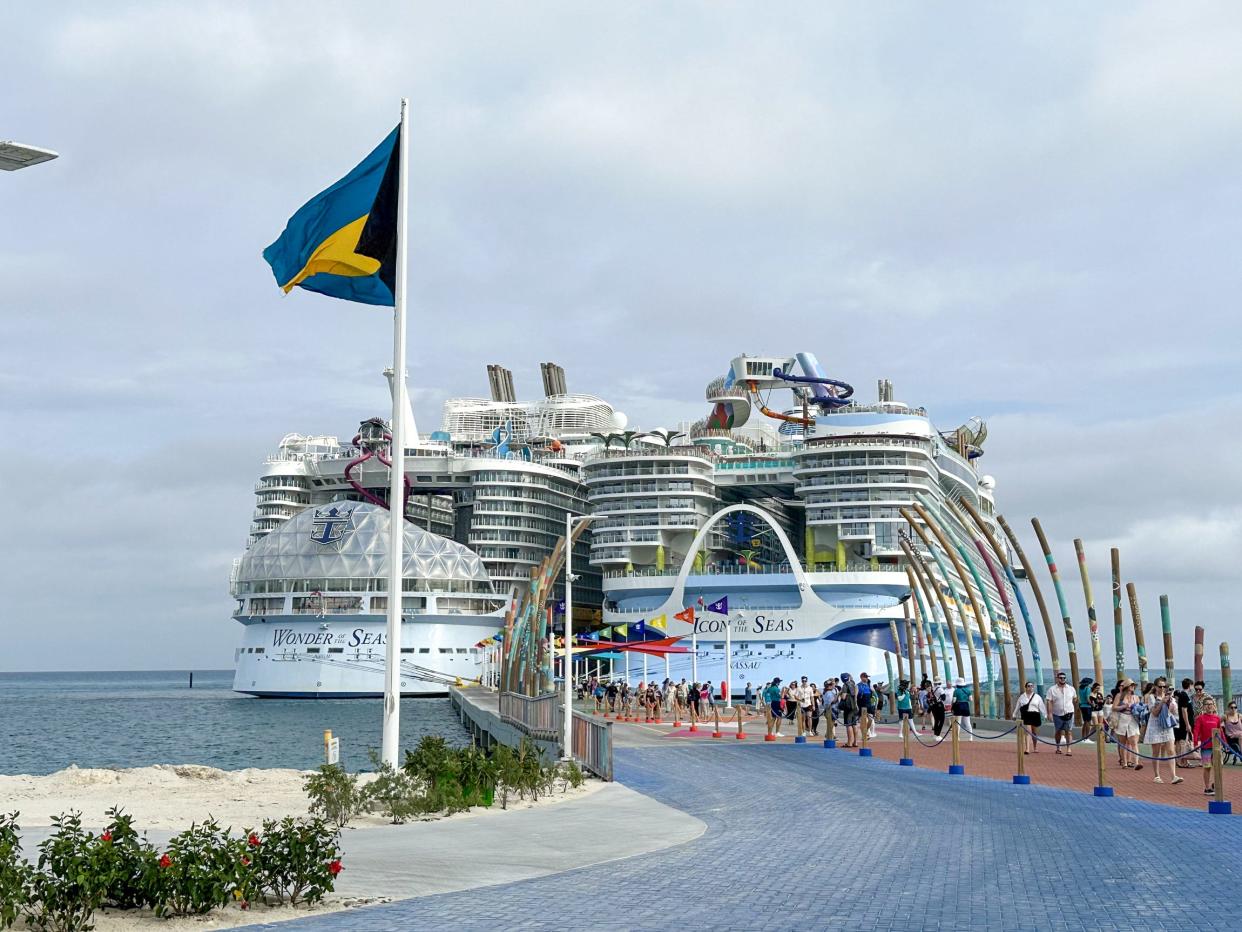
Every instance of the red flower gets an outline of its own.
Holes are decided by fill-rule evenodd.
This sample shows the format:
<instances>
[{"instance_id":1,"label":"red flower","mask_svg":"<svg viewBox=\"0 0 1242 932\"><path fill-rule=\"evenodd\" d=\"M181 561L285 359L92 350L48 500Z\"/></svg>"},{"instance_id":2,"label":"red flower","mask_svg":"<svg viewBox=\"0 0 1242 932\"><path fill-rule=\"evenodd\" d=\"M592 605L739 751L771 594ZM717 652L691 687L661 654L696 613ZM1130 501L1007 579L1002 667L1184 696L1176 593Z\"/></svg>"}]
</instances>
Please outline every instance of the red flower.
<instances>
[{"instance_id":1,"label":"red flower","mask_svg":"<svg viewBox=\"0 0 1242 932\"><path fill-rule=\"evenodd\" d=\"M158 863L160 868L167 868L171 865L172 861L169 855L166 852L160 859Z\"/></svg>"},{"instance_id":2,"label":"red flower","mask_svg":"<svg viewBox=\"0 0 1242 932\"><path fill-rule=\"evenodd\" d=\"M243 866L250 866L251 861L247 856L243 856L241 860Z\"/></svg>"},{"instance_id":3,"label":"red flower","mask_svg":"<svg viewBox=\"0 0 1242 932\"><path fill-rule=\"evenodd\" d=\"M246 910L250 909L250 904L248 900L242 900L240 905L241 909Z\"/></svg>"},{"instance_id":4,"label":"red flower","mask_svg":"<svg viewBox=\"0 0 1242 932\"><path fill-rule=\"evenodd\" d=\"M113 837L110 831L105 830L100 836L100 840L104 842L111 842Z\"/></svg>"},{"instance_id":5,"label":"red flower","mask_svg":"<svg viewBox=\"0 0 1242 932\"><path fill-rule=\"evenodd\" d=\"M259 836L255 833L251 833L248 838L248 844L252 847L257 847L260 845L260 841Z\"/></svg>"},{"instance_id":6,"label":"red flower","mask_svg":"<svg viewBox=\"0 0 1242 932\"><path fill-rule=\"evenodd\" d=\"M342 869L342 866L340 858L332 860L328 866L329 872L334 876L338 875Z\"/></svg>"}]
</instances>

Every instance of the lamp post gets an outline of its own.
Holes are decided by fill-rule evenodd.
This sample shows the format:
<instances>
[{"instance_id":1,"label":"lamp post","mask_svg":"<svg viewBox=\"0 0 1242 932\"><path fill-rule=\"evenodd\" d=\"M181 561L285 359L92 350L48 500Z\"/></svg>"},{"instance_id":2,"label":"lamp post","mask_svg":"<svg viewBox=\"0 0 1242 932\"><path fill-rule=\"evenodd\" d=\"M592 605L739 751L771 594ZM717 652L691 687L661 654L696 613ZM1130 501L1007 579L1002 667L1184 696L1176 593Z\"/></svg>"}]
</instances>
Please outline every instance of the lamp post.
<instances>
[{"instance_id":1,"label":"lamp post","mask_svg":"<svg viewBox=\"0 0 1242 932\"><path fill-rule=\"evenodd\" d=\"M572 553L573 547L572 534L574 525L589 522L594 517L590 515L574 516L566 513L565 556L565 607L564 638L565 650L563 663L564 685L563 736L562 759L572 759L572 730L573 664L572 660L573 642L573 615L572 584L576 577L572 571Z\"/></svg>"}]
</instances>

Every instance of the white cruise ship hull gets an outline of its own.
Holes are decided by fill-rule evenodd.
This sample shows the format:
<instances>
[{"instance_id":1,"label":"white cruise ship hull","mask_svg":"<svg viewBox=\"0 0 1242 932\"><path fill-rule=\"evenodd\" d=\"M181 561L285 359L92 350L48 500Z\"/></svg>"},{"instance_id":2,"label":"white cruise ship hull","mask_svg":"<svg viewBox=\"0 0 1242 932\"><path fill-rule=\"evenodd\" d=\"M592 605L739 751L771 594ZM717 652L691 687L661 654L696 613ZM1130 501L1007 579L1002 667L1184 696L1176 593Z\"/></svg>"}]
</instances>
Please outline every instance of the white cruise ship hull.
<instances>
[{"instance_id":1,"label":"white cruise ship hull","mask_svg":"<svg viewBox=\"0 0 1242 932\"><path fill-rule=\"evenodd\" d=\"M383 696L386 647L386 621L382 615L309 616L240 619L245 629L235 655L234 691L260 697L299 698L366 698ZM402 696L415 697L445 696L453 683L480 677L484 652L475 645L495 634L504 620L498 616L446 615L421 615L406 619L402 626Z\"/></svg>"}]
</instances>

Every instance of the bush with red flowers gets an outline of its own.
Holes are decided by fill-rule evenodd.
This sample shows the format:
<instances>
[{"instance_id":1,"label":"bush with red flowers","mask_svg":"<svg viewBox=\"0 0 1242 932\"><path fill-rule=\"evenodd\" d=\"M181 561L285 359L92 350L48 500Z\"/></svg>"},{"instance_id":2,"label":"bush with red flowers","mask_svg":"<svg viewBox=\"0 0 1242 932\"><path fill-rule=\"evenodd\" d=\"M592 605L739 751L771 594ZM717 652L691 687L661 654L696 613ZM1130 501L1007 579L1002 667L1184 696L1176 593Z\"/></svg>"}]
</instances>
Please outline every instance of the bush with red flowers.
<instances>
[{"instance_id":1,"label":"bush with red flowers","mask_svg":"<svg viewBox=\"0 0 1242 932\"><path fill-rule=\"evenodd\" d=\"M334 889L335 879L341 869L338 831L321 819L295 819L287 817L278 821L266 820L259 831L248 832L246 859L243 869L244 881L241 885L242 894L246 901L261 900L270 905L285 903L316 903Z\"/></svg>"}]
</instances>

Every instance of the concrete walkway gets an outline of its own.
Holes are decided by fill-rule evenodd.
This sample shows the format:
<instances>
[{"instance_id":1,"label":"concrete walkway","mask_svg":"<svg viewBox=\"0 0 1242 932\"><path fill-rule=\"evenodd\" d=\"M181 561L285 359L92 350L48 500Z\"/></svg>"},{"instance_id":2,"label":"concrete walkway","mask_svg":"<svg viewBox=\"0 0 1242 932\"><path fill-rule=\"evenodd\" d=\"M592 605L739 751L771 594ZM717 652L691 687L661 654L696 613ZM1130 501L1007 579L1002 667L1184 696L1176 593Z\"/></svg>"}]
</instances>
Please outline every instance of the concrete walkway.
<instances>
[{"instance_id":1,"label":"concrete walkway","mask_svg":"<svg viewBox=\"0 0 1242 932\"><path fill-rule=\"evenodd\" d=\"M1134 928L1237 929L1233 908L1242 878L1242 821L1126 799L1096 799L1085 794L1037 786L1017 787L975 777L959 777L807 746L666 741L663 746L619 750L617 774L627 785L707 822L708 832L696 841L633 858L479 890L435 895L266 927L279 930L536 929L947 929L1130 930ZM615 828L595 836L606 846L616 839ZM1129 867L1113 866L1119 854L1129 858ZM1162 867L1153 869L1153 855L1159 851Z\"/></svg>"}]
</instances>

